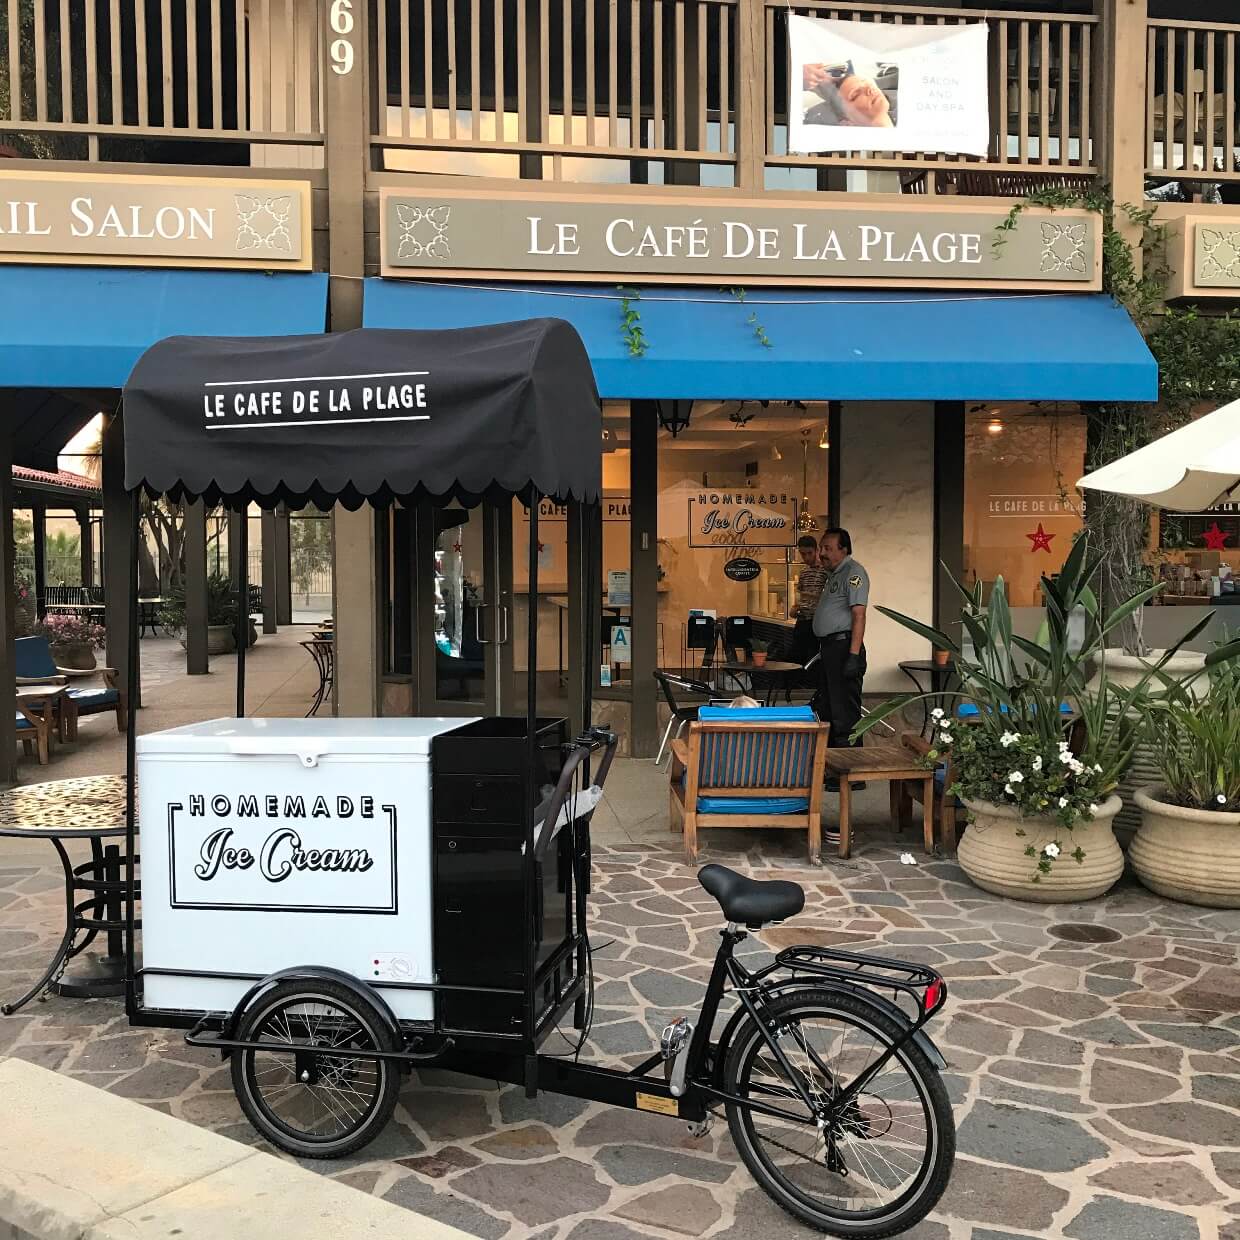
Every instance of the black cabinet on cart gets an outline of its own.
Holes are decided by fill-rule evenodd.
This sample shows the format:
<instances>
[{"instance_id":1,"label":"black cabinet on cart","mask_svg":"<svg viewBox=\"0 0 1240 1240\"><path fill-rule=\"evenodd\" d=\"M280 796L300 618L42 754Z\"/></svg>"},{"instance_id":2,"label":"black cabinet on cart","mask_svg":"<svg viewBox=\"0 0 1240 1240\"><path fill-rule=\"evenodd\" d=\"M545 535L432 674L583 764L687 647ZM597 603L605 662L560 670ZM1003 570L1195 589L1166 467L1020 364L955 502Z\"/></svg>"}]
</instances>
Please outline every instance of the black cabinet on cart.
<instances>
[{"instance_id":1,"label":"black cabinet on cart","mask_svg":"<svg viewBox=\"0 0 1240 1240\"><path fill-rule=\"evenodd\" d=\"M562 949L571 934L573 891L570 834L564 831L552 842L539 865L528 908L523 876L526 822L557 781L568 731L566 719L539 720L535 768L531 774L524 719L487 717L436 738L432 745L432 797L435 858L435 957L439 983L523 991L527 944L535 943L535 976ZM522 999L518 996L443 992L437 1000L442 1028L516 1034L522 1030Z\"/></svg>"}]
</instances>

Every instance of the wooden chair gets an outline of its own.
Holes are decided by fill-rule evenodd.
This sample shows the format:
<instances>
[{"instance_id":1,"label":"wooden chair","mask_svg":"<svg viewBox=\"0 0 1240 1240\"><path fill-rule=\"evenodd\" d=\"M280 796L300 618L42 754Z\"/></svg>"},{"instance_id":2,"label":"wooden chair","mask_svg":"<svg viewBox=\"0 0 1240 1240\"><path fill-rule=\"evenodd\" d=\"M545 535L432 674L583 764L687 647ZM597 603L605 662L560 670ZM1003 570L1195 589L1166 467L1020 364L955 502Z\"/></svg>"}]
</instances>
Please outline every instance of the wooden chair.
<instances>
[{"instance_id":1,"label":"wooden chair","mask_svg":"<svg viewBox=\"0 0 1240 1240\"><path fill-rule=\"evenodd\" d=\"M690 723L687 740L673 740L669 788L670 829L684 829L686 861L695 863L698 855L697 832L704 827L759 827L807 830L809 864L820 864L823 787L829 727L815 718L808 707L734 709L719 707L702 707L697 721Z\"/></svg>"},{"instance_id":2,"label":"wooden chair","mask_svg":"<svg viewBox=\"0 0 1240 1240\"><path fill-rule=\"evenodd\" d=\"M947 792L953 781L950 755L946 755L936 774L934 785L935 801L932 810L940 849L944 852L955 852L957 839L957 798ZM923 785L912 782L891 785L892 805L892 816L901 831L911 823L913 800L920 802L924 799ZM927 757L932 746L923 736L913 733L904 733L901 738L901 744L923 759Z\"/></svg>"},{"instance_id":3,"label":"wooden chair","mask_svg":"<svg viewBox=\"0 0 1240 1240\"><path fill-rule=\"evenodd\" d=\"M125 732L127 724L127 693L119 687L117 669L99 667L94 670L102 676L103 687L68 689L58 708L65 717L62 725L62 739L76 740L78 731L78 720L81 715L115 712L118 731ZM36 636L16 639L15 644L17 681L18 685L68 685L68 679L55 664L47 638Z\"/></svg>"},{"instance_id":4,"label":"wooden chair","mask_svg":"<svg viewBox=\"0 0 1240 1240\"><path fill-rule=\"evenodd\" d=\"M27 757L37 752L37 760L40 765L49 765L54 731L58 733L60 741L66 740L66 721L64 712L57 709L63 701L63 693L50 692L46 697L18 697L16 701L16 724L17 736Z\"/></svg>"}]
</instances>

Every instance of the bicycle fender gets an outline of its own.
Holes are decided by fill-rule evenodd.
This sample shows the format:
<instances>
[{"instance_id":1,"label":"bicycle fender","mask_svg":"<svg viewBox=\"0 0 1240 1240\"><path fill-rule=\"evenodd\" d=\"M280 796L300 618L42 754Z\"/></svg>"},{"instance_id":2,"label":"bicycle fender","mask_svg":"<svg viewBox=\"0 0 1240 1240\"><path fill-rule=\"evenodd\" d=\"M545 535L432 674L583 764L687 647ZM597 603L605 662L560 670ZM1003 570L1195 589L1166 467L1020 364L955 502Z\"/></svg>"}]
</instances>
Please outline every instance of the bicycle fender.
<instances>
[{"instance_id":1,"label":"bicycle fender","mask_svg":"<svg viewBox=\"0 0 1240 1240\"><path fill-rule=\"evenodd\" d=\"M401 1044L402 1038L398 1023L385 998L375 990L347 972L326 966L306 965L287 968L276 972L254 983L238 1002L223 1027L223 1036L233 1038L244 1012L261 993L280 982L291 980L330 980L342 984L359 997L368 1001L377 1009L397 1044ZM226 1060L230 1054L226 1050L223 1055Z\"/></svg>"},{"instance_id":2,"label":"bicycle fender","mask_svg":"<svg viewBox=\"0 0 1240 1240\"><path fill-rule=\"evenodd\" d=\"M911 1023L906 1013L894 1002L864 987L851 986L834 981L831 987L858 996L905 1028ZM738 1007L729 1020L719 1039L717 1056L713 1065L712 1082L718 1089L723 1087L723 1066L731 1040L739 1023L748 1015L744 1007ZM947 1062L938 1047L923 1028L913 1035L912 1041L926 1056L933 1067L940 1072L947 1069ZM806 989L806 979L789 979L772 984L767 991L773 997L785 992Z\"/></svg>"}]
</instances>

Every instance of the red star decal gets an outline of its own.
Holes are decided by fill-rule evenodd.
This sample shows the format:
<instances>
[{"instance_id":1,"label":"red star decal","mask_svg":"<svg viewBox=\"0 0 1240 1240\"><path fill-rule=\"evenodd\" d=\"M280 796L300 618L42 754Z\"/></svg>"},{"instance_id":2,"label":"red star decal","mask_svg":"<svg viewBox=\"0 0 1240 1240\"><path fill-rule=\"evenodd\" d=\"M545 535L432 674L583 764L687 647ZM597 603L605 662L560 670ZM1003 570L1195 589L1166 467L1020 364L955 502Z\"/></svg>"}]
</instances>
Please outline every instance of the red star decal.
<instances>
[{"instance_id":1,"label":"red star decal","mask_svg":"<svg viewBox=\"0 0 1240 1240\"><path fill-rule=\"evenodd\" d=\"M1040 550L1051 553L1051 540L1057 535L1045 531L1040 521L1035 532L1024 535L1032 541L1031 554Z\"/></svg>"},{"instance_id":2,"label":"red star decal","mask_svg":"<svg viewBox=\"0 0 1240 1240\"><path fill-rule=\"evenodd\" d=\"M1206 548L1213 551L1225 551L1227 541L1231 536L1229 532L1223 531L1215 520L1212 525L1203 535Z\"/></svg>"},{"instance_id":3,"label":"red star decal","mask_svg":"<svg viewBox=\"0 0 1240 1240\"><path fill-rule=\"evenodd\" d=\"M537 544L537 550L540 555L544 551L546 546L547 545L540 541Z\"/></svg>"},{"instance_id":4,"label":"red star decal","mask_svg":"<svg viewBox=\"0 0 1240 1240\"><path fill-rule=\"evenodd\" d=\"M452 550L459 555L462 551L462 543L458 541L452 544Z\"/></svg>"}]
</instances>

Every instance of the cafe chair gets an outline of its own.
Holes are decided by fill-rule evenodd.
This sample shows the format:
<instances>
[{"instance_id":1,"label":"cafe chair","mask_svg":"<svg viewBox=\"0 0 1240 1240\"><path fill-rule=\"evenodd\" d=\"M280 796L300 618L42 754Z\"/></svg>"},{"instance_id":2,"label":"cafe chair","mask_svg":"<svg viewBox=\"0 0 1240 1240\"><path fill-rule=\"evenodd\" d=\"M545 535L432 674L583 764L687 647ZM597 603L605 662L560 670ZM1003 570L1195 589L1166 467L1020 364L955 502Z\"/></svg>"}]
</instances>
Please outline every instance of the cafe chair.
<instances>
[{"instance_id":1,"label":"cafe chair","mask_svg":"<svg viewBox=\"0 0 1240 1240\"><path fill-rule=\"evenodd\" d=\"M125 731L127 704L125 692L119 688L117 670L104 667L94 669L103 677L103 686L91 688L68 688L60 708L65 716L63 725L64 738L71 741L77 738L79 716L115 712L118 731ZM33 636L15 639L16 683L28 685L67 685L68 679L55 664L46 637Z\"/></svg>"},{"instance_id":2,"label":"cafe chair","mask_svg":"<svg viewBox=\"0 0 1240 1240\"><path fill-rule=\"evenodd\" d=\"M947 791L953 784L953 776L950 755L945 755L935 763L934 778L934 804L931 809L940 851L955 852L957 838L957 812L960 807L957 798ZM911 821L912 802L924 800L923 784L913 781L891 782L892 818L901 832ZM901 736L901 744L925 762L931 752L932 744L919 734L907 732Z\"/></svg>"},{"instance_id":3,"label":"cafe chair","mask_svg":"<svg viewBox=\"0 0 1240 1240\"><path fill-rule=\"evenodd\" d=\"M823 787L830 725L818 721L809 706L734 708L702 706L698 720L690 724L687 740L673 740L669 782L670 829L683 828L686 862L698 861L698 829L712 827L747 827L805 829L809 864L820 864Z\"/></svg>"},{"instance_id":4,"label":"cafe chair","mask_svg":"<svg viewBox=\"0 0 1240 1240\"><path fill-rule=\"evenodd\" d=\"M653 674L658 683L671 714L655 760L656 766L660 765L674 730L677 739L689 724L697 720L701 703L682 705L676 699L676 691L702 696L707 699L706 705L720 699L711 698L714 690L704 682L676 676L670 673L656 670Z\"/></svg>"},{"instance_id":5,"label":"cafe chair","mask_svg":"<svg viewBox=\"0 0 1240 1240\"><path fill-rule=\"evenodd\" d=\"M27 757L37 753L38 765L49 765L54 732L58 733L59 739L65 740L65 718L57 710L57 696L51 695L39 700L16 700L16 733Z\"/></svg>"},{"instance_id":6,"label":"cafe chair","mask_svg":"<svg viewBox=\"0 0 1240 1240\"><path fill-rule=\"evenodd\" d=\"M719 631L714 618L709 616L691 615L687 621L685 633L685 645L686 653L697 649L703 651L701 667L705 671L712 666L719 637Z\"/></svg>"}]
</instances>

